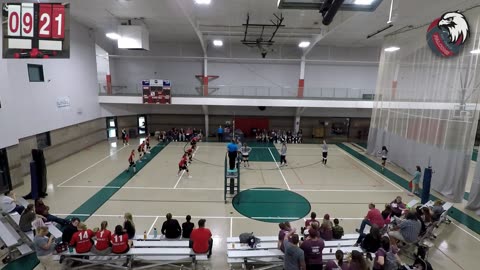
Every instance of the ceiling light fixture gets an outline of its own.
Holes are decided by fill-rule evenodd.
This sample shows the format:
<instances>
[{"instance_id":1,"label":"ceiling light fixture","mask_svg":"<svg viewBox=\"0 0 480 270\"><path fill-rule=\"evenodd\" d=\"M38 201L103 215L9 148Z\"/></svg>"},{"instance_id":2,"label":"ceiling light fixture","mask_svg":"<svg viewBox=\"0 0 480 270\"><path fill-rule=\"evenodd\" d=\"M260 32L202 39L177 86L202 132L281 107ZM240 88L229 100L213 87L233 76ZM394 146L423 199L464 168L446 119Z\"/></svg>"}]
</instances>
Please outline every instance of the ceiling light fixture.
<instances>
[{"instance_id":1,"label":"ceiling light fixture","mask_svg":"<svg viewBox=\"0 0 480 270\"><path fill-rule=\"evenodd\" d=\"M475 54L480 54L480 49L477 49L470 51L470 53Z\"/></svg>"},{"instance_id":2,"label":"ceiling light fixture","mask_svg":"<svg viewBox=\"0 0 480 270\"><path fill-rule=\"evenodd\" d=\"M392 47L388 47L383 50L386 52L394 52L400 50L400 49L399 47L391 46Z\"/></svg>"},{"instance_id":3,"label":"ceiling light fixture","mask_svg":"<svg viewBox=\"0 0 480 270\"><path fill-rule=\"evenodd\" d=\"M111 39L116 40L120 39L121 37L119 34L112 32L108 33L107 32L106 36Z\"/></svg>"},{"instance_id":4,"label":"ceiling light fixture","mask_svg":"<svg viewBox=\"0 0 480 270\"><path fill-rule=\"evenodd\" d=\"M377 0L355 0L354 3L356 5L370 5Z\"/></svg>"},{"instance_id":5,"label":"ceiling light fixture","mask_svg":"<svg viewBox=\"0 0 480 270\"><path fill-rule=\"evenodd\" d=\"M211 0L194 0L196 4L203 5L209 5L211 2Z\"/></svg>"},{"instance_id":6,"label":"ceiling light fixture","mask_svg":"<svg viewBox=\"0 0 480 270\"><path fill-rule=\"evenodd\" d=\"M213 40L213 45L217 47L219 47L223 46L223 41L221 40Z\"/></svg>"},{"instance_id":7,"label":"ceiling light fixture","mask_svg":"<svg viewBox=\"0 0 480 270\"><path fill-rule=\"evenodd\" d=\"M308 41L303 41L301 42L297 45L301 48L305 48L309 46L310 44L310 42Z\"/></svg>"}]
</instances>

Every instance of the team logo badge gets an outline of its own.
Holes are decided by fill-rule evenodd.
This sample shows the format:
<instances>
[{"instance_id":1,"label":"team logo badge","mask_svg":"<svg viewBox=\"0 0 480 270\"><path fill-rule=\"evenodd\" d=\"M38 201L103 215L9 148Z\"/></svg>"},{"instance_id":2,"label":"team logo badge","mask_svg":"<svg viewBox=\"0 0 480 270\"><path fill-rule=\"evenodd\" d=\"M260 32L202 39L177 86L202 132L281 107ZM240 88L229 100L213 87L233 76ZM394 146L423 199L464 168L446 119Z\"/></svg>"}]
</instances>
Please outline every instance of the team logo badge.
<instances>
[{"instance_id":1,"label":"team logo badge","mask_svg":"<svg viewBox=\"0 0 480 270\"><path fill-rule=\"evenodd\" d=\"M429 46L435 54L444 57L451 57L457 55L467 40L469 39L470 33L469 25L464 15L459 12L447 12L440 17L434 20L430 25L427 32L427 41Z\"/></svg>"}]
</instances>

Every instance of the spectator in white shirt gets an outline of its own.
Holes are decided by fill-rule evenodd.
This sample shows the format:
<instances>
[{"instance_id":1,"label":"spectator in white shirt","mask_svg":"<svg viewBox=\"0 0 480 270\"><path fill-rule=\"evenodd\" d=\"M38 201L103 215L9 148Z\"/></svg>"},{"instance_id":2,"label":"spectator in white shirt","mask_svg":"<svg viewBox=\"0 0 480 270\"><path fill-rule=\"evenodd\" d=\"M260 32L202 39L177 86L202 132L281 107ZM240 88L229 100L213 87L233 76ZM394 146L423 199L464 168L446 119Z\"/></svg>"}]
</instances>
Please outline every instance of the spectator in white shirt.
<instances>
[{"instance_id":1,"label":"spectator in white shirt","mask_svg":"<svg viewBox=\"0 0 480 270\"><path fill-rule=\"evenodd\" d=\"M21 205L17 205L15 193L9 191L4 193L4 195L0 196L0 200L1 206L2 211L6 213L11 213L16 212L21 215L25 208L25 207Z\"/></svg>"}]
</instances>

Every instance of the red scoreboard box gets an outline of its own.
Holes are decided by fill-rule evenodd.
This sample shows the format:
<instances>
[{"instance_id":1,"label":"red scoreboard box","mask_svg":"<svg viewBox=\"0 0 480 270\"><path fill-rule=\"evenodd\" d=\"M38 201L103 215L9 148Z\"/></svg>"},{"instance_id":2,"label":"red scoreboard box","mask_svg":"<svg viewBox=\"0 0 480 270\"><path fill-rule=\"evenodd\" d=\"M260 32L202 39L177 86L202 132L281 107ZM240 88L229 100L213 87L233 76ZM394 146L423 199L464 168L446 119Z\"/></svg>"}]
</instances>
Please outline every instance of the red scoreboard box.
<instances>
[{"instance_id":1,"label":"red scoreboard box","mask_svg":"<svg viewBox=\"0 0 480 270\"><path fill-rule=\"evenodd\" d=\"M70 55L69 50L69 20L69 4L65 3L4 3L2 6L2 21L7 22L2 25L3 29L3 58L69 58Z\"/></svg>"}]
</instances>

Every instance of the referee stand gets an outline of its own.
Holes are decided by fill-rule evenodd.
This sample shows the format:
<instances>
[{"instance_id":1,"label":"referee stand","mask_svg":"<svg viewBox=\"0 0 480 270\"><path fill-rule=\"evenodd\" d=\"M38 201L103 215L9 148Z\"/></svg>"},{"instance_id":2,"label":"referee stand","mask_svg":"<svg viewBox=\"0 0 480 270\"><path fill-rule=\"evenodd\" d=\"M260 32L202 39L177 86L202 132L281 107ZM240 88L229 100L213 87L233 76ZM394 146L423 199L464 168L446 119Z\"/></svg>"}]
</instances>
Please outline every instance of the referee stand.
<instances>
[{"instance_id":1,"label":"referee stand","mask_svg":"<svg viewBox=\"0 0 480 270\"><path fill-rule=\"evenodd\" d=\"M227 198L233 198L236 194L240 193L240 159L236 158L236 167L232 170L229 169L228 156L228 155L225 156L224 169L224 200L226 204L227 202Z\"/></svg>"}]
</instances>

